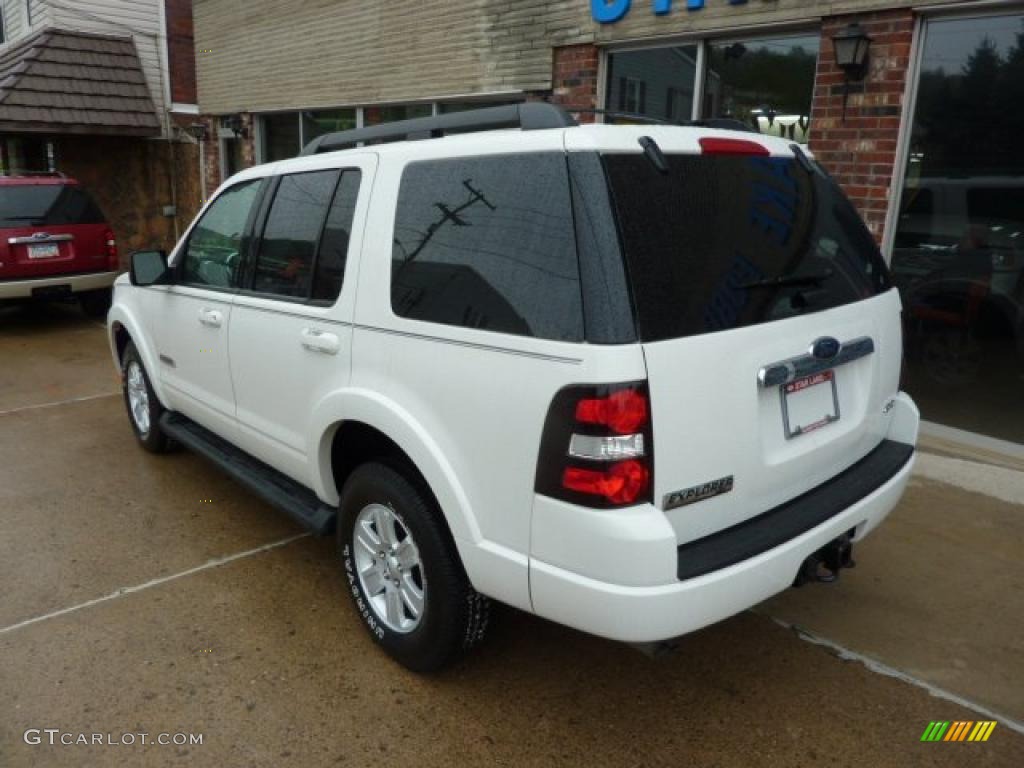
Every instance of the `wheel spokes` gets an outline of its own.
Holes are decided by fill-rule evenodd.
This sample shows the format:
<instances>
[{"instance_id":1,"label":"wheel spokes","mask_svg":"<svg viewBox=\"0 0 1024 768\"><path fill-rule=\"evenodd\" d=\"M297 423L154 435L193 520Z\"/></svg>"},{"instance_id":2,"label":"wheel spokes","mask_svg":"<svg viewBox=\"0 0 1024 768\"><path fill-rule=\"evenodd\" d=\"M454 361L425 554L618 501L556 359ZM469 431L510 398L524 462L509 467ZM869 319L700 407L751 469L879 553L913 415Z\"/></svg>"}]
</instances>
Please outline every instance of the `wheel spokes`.
<instances>
[{"instance_id":1,"label":"wheel spokes","mask_svg":"<svg viewBox=\"0 0 1024 768\"><path fill-rule=\"evenodd\" d=\"M412 619L418 619L422 613L424 605L424 596L422 591L415 584L412 579L411 575L407 574L402 579L399 589L402 599Z\"/></svg>"}]
</instances>

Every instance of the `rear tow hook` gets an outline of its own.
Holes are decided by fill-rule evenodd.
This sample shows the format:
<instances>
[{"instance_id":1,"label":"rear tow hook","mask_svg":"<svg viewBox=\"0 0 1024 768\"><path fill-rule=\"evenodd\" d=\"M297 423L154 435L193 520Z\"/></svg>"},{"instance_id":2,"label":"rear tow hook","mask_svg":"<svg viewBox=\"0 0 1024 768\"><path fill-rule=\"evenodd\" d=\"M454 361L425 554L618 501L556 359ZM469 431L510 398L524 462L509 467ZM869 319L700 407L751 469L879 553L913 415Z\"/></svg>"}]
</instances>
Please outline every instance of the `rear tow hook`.
<instances>
[{"instance_id":1,"label":"rear tow hook","mask_svg":"<svg viewBox=\"0 0 1024 768\"><path fill-rule=\"evenodd\" d=\"M843 568L854 568L856 564L852 557L852 543L849 534L843 534L830 542L807 558L801 565L792 586L799 587L808 582L831 583L837 580Z\"/></svg>"}]
</instances>

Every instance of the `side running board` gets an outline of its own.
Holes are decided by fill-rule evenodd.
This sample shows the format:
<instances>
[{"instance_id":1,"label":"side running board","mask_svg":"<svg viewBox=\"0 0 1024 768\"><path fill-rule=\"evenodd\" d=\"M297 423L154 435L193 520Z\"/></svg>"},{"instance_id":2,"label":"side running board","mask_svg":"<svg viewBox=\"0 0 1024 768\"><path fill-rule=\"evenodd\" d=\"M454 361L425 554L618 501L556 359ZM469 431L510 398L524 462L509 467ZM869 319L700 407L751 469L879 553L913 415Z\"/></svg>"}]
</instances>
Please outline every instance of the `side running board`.
<instances>
[{"instance_id":1,"label":"side running board","mask_svg":"<svg viewBox=\"0 0 1024 768\"><path fill-rule=\"evenodd\" d=\"M269 503L285 512L302 525L317 535L323 535L332 530L338 509L322 503L312 491L255 458L179 413L165 412L160 419L161 428L171 438L216 464L233 478Z\"/></svg>"}]
</instances>

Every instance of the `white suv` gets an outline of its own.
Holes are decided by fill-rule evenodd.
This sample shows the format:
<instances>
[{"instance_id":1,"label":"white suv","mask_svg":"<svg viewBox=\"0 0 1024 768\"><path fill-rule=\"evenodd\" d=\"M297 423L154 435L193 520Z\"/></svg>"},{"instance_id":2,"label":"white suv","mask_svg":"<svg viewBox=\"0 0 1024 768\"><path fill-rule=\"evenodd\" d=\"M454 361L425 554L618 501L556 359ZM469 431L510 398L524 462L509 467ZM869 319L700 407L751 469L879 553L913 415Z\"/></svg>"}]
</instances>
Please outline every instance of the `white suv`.
<instances>
[{"instance_id":1,"label":"white suv","mask_svg":"<svg viewBox=\"0 0 1024 768\"><path fill-rule=\"evenodd\" d=\"M723 619L803 580L832 578L850 562L850 545L874 528L898 501L911 470L920 416L899 385L901 350L900 302L875 243L837 186L797 145L759 135L703 126L580 126L553 105L526 104L409 121L320 137L297 158L249 169L224 183L171 254L135 253L130 276L118 280L108 328L133 427L143 447L158 452L177 442L203 454L316 532L336 529L339 555L358 613L378 643L410 669L435 669L482 639L490 598L597 635L633 643L668 639Z\"/></svg>"}]
</instances>

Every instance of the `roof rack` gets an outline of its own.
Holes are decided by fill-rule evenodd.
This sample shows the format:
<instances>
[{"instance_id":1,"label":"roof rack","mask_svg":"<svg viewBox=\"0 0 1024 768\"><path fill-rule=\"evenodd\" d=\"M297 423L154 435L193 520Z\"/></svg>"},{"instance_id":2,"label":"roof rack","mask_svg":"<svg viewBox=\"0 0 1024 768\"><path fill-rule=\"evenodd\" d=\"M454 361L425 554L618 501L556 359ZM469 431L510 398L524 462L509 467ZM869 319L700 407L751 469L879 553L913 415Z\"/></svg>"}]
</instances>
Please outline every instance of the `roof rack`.
<instances>
[{"instance_id":1,"label":"roof rack","mask_svg":"<svg viewBox=\"0 0 1024 768\"><path fill-rule=\"evenodd\" d=\"M577 125L576 120L558 106L544 102L524 102L518 104L499 106L393 122L351 130L326 134L311 141L301 152L302 156L311 155L350 147L362 142L380 142L437 138L449 133L469 132L513 128L533 130L571 127Z\"/></svg>"}]
</instances>

